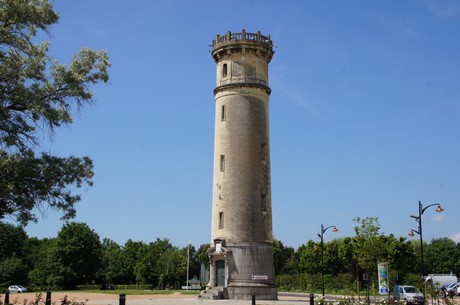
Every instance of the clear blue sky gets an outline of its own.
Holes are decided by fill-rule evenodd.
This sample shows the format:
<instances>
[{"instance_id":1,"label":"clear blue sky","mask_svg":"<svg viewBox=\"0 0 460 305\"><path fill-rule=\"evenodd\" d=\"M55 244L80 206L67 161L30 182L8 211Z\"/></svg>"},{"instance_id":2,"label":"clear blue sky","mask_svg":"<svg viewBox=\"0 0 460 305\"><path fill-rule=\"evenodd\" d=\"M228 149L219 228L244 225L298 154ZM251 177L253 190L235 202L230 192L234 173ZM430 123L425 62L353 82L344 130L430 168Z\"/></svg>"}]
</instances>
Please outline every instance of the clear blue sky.
<instances>
[{"instance_id":1,"label":"clear blue sky","mask_svg":"<svg viewBox=\"0 0 460 305\"><path fill-rule=\"evenodd\" d=\"M167 237L175 245L181 247L190 242L197 247L210 241L213 158L215 65L210 54L212 38L229 30L255 32L270 35L276 46L275 55L269 67L272 186L274 236L288 246L297 247L309 240L317 240L321 225L336 225L340 232L327 231L325 240L354 235L354 217L378 217L382 233L404 236L418 225L409 215L417 213L419 199L425 205L440 202L446 212L439 214L431 207L423 216L424 240L448 236L460 243L460 2L427 0L343 1L225 1L147 0L125 1L82 0L78 1L55 1L55 8L61 16L60 22L51 29L51 54L65 63L82 46L108 50L112 64L110 84L94 86L95 103L76 115L74 124L59 130L45 149L59 155L92 156L95 166L94 187L82 190L82 201L77 205L78 221L85 222L101 236L123 244L129 239L148 242ZM50 213L36 225L32 224L25 228L30 236L54 237L63 225L58 214Z\"/></svg>"}]
</instances>

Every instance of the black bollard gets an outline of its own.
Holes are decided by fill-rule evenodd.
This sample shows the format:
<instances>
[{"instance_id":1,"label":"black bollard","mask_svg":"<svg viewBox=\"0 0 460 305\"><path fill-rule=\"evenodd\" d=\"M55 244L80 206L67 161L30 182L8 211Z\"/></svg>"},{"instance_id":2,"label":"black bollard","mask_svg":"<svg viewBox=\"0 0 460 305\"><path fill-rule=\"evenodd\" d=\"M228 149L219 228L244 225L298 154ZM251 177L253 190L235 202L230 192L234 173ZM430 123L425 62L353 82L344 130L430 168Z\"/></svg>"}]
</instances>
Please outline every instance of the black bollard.
<instances>
[{"instance_id":1,"label":"black bollard","mask_svg":"<svg viewBox=\"0 0 460 305\"><path fill-rule=\"evenodd\" d=\"M310 305L314 305L314 294L311 293L309 296L310 301Z\"/></svg>"},{"instance_id":2,"label":"black bollard","mask_svg":"<svg viewBox=\"0 0 460 305\"><path fill-rule=\"evenodd\" d=\"M5 305L9 304L9 289L7 289L5 294L5 298L4 303Z\"/></svg>"},{"instance_id":3,"label":"black bollard","mask_svg":"<svg viewBox=\"0 0 460 305\"><path fill-rule=\"evenodd\" d=\"M51 305L51 290L49 287L46 292L46 296L45 305Z\"/></svg>"},{"instance_id":4,"label":"black bollard","mask_svg":"<svg viewBox=\"0 0 460 305\"><path fill-rule=\"evenodd\" d=\"M256 299L255 294L252 294L252 305L256 305Z\"/></svg>"},{"instance_id":5,"label":"black bollard","mask_svg":"<svg viewBox=\"0 0 460 305\"><path fill-rule=\"evenodd\" d=\"M120 294L119 297L119 305L125 305L126 303L126 295L124 294Z\"/></svg>"}]
</instances>

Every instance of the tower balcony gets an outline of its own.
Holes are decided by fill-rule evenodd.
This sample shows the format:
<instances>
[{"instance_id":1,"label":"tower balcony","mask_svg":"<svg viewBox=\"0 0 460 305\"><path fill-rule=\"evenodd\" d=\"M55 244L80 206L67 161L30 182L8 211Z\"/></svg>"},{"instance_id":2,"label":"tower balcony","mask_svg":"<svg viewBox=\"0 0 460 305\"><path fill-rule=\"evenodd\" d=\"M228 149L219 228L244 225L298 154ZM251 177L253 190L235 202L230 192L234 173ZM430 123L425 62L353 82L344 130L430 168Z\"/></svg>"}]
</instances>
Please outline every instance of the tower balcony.
<instances>
[{"instance_id":1,"label":"tower balcony","mask_svg":"<svg viewBox=\"0 0 460 305\"><path fill-rule=\"evenodd\" d=\"M269 35L267 36L261 35L260 30L256 33L248 33L244 28L241 32L233 33L229 31L223 35L216 35L216 38L212 42L212 54L216 62L222 57L222 53L226 53L230 54L232 51L241 50L252 49L256 51L258 55L262 53L266 54L267 63L270 61L274 53L273 48L273 43Z\"/></svg>"},{"instance_id":2,"label":"tower balcony","mask_svg":"<svg viewBox=\"0 0 460 305\"><path fill-rule=\"evenodd\" d=\"M240 41L243 42L254 42L260 44L266 45L268 48L272 49L273 45L271 38L270 40L270 35L266 36L260 34L260 30L256 33L247 33L244 28L241 33L233 33L229 31L224 35L217 35L215 40L213 40L212 45L213 49L217 47L231 43L235 43Z\"/></svg>"}]
</instances>

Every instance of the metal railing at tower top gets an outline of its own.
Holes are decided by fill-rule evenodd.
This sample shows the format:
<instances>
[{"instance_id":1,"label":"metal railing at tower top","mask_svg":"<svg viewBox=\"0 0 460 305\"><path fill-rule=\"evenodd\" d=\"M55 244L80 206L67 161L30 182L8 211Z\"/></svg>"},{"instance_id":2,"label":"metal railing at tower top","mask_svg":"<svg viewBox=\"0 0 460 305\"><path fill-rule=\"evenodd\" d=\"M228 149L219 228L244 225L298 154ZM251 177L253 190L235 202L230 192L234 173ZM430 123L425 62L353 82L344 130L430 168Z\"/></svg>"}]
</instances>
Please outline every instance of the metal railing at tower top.
<instances>
[{"instance_id":1,"label":"metal railing at tower top","mask_svg":"<svg viewBox=\"0 0 460 305\"><path fill-rule=\"evenodd\" d=\"M217 35L215 40L212 41L212 47L214 48L218 46L226 44L232 42L244 41L261 43L271 48L273 47L272 39L271 41L269 34L268 36L261 35L259 30L257 33L247 33L245 29L243 29L242 32L237 33L233 33L229 31L224 35Z\"/></svg>"}]
</instances>

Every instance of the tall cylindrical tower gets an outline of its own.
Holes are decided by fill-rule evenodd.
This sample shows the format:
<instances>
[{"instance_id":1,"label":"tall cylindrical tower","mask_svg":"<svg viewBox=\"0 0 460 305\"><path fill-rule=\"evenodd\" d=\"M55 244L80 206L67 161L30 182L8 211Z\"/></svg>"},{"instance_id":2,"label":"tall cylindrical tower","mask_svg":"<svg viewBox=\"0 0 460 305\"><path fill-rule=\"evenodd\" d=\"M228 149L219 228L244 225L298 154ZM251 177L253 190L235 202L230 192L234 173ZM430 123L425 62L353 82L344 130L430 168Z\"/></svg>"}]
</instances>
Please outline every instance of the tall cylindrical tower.
<instances>
[{"instance_id":1,"label":"tall cylindrical tower","mask_svg":"<svg viewBox=\"0 0 460 305\"><path fill-rule=\"evenodd\" d=\"M244 30L240 33L227 32L224 36L217 35L212 45L212 55L217 67L216 87L214 91L216 104L213 191L212 212L212 238L209 253L211 263L209 289L220 292L220 297L236 299L250 299L254 293L257 299L277 299L277 290L274 281L270 163L269 118L269 96L271 91L268 85L268 65L274 55L271 37L255 33L248 33Z\"/></svg>"}]
</instances>

